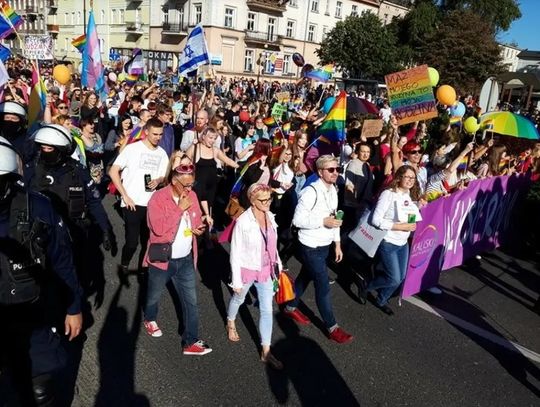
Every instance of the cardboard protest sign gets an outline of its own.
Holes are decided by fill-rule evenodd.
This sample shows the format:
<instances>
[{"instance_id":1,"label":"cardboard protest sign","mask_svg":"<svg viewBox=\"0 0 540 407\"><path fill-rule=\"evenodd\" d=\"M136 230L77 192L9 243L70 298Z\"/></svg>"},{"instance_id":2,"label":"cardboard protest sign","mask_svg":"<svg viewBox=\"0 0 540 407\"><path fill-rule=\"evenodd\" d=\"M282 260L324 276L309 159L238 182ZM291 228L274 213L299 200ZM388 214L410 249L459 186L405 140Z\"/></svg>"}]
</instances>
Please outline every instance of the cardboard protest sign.
<instances>
[{"instance_id":1,"label":"cardboard protest sign","mask_svg":"<svg viewBox=\"0 0 540 407\"><path fill-rule=\"evenodd\" d=\"M399 125L432 118L437 116L436 102L431 84L427 65L423 65L417 67L387 75L385 77L392 112L396 117Z\"/></svg>"},{"instance_id":2,"label":"cardboard protest sign","mask_svg":"<svg viewBox=\"0 0 540 407\"><path fill-rule=\"evenodd\" d=\"M276 117L280 119L285 111L287 110L286 107L279 103L275 103L273 106L271 113L272 118L273 117Z\"/></svg>"},{"instance_id":3,"label":"cardboard protest sign","mask_svg":"<svg viewBox=\"0 0 540 407\"><path fill-rule=\"evenodd\" d=\"M23 57L34 60L50 60L54 59L53 52L53 43L51 35L27 35L24 39Z\"/></svg>"},{"instance_id":4,"label":"cardboard protest sign","mask_svg":"<svg viewBox=\"0 0 540 407\"><path fill-rule=\"evenodd\" d=\"M276 92L274 96L275 96L278 101L278 102L282 103L288 101L290 98L290 92L285 91L283 92Z\"/></svg>"},{"instance_id":5,"label":"cardboard protest sign","mask_svg":"<svg viewBox=\"0 0 540 407\"><path fill-rule=\"evenodd\" d=\"M361 136L367 138L379 137L381 132L383 128L383 120L381 119L375 119L371 120L364 120L363 124L362 125L362 131Z\"/></svg>"}]
</instances>

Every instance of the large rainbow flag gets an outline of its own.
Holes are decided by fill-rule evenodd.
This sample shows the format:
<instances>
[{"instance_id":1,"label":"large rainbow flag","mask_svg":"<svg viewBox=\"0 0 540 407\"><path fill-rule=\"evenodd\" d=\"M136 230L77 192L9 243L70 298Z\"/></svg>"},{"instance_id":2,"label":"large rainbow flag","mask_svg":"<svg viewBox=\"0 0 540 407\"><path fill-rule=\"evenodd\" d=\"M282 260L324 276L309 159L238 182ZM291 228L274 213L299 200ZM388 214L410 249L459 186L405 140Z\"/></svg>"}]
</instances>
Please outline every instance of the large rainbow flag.
<instances>
[{"instance_id":1,"label":"large rainbow flag","mask_svg":"<svg viewBox=\"0 0 540 407\"><path fill-rule=\"evenodd\" d=\"M311 79L321 82L328 82L331 78L334 72L334 65L332 64L328 64L320 68L315 69L306 73L304 77Z\"/></svg>"},{"instance_id":2,"label":"large rainbow flag","mask_svg":"<svg viewBox=\"0 0 540 407\"><path fill-rule=\"evenodd\" d=\"M22 17L15 13L15 12L10 6L7 1L3 0L0 3L0 11L5 19L5 21L2 21L2 27L0 35L0 38L4 38L12 33L22 25L24 21ZM8 27L6 31L4 24L7 24Z\"/></svg>"},{"instance_id":3,"label":"large rainbow flag","mask_svg":"<svg viewBox=\"0 0 540 407\"><path fill-rule=\"evenodd\" d=\"M317 140L329 143L335 143L342 142L345 138L346 116L346 101L347 95L345 91L341 91L320 127L316 130L319 136Z\"/></svg>"}]
</instances>

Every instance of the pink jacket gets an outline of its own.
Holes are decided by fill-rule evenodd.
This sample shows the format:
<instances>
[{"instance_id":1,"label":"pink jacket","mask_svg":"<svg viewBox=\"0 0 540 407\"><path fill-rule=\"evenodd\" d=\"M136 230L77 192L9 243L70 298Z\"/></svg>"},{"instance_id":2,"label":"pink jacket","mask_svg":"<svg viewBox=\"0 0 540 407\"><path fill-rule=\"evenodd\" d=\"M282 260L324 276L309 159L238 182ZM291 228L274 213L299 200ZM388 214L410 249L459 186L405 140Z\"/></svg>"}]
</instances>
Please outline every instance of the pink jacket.
<instances>
[{"instance_id":1,"label":"pink jacket","mask_svg":"<svg viewBox=\"0 0 540 407\"><path fill-rule=\"evenodd\" d=\"M148 204L147 211L147 221L150 231L148 245L155 243L168 243L173 241L177 233L177 229L181 218L184 212L176 203L173 198L172 186L170 185L153 194ZM192 203L191 207L186 210L189 212L192 230L202 225L202 213L197 195L191 190L188 196ZM151 265L162 270L167 270L168 266L168 262L158 263L150 263L148 259L148 247L143 262L143 266ZM197 264L197 240L195 235L193 235L192 251L194 259L195 269Z\"/></svg>"}]
</instances>

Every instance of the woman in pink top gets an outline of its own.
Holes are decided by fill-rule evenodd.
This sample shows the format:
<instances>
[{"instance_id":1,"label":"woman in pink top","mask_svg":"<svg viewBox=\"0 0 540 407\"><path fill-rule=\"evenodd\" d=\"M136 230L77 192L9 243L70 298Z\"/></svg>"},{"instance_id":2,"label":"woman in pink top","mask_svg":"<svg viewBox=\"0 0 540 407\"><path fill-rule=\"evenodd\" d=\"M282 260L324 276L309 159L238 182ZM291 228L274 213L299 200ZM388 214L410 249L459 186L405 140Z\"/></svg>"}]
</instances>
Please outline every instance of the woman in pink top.
<instances>
[{"instance_id":1,"label":"woman in pink top","mask_svg":"<svg viewBox=\"0 0 540 407\"><path fill-rule=\"evenodd\" d=\"M262 349L261 360L277 370L284 368L282 363L273 356L270 350L273 320L272 309L274 290L274 285L272 277L275 269L281 270L282 266L277 250L277 226L274 220L274 216L269 211L272 199L272 189L266 184L257 183L250 186L248 190L248 196L251 206L237 219L232 235L230 255L230 260L232 275L232 286L234 293L228 306L227 329L229 340L236 342L240 340L236 327L235 321L239 308L243 303L248 292L252 285L256 287L258 296L260 313L259 327Z\"/></svg>"}]
</instances>

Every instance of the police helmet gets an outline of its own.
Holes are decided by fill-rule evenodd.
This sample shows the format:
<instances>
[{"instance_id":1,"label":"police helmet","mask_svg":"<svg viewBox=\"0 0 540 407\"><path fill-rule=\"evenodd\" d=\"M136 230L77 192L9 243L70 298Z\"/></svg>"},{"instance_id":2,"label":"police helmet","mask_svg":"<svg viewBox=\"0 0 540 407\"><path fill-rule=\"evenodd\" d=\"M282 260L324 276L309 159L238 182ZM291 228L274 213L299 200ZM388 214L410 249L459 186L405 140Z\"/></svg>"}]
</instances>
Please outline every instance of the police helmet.
<instances>
[{"instance_id":1,"label":"police helmet","mask_svg":"<svg viewBox=\"0 0 540 407\"><path fill-rule=\"evenodd\" d=\"M8 140L1 136L0 137L0 175L11 174L19 174L19 158L17 153L15 149Z\"/></svg>"},{"instance_id":2,"label":"police helmet","mask_svg":"<svg viewBox=\"0 0 540 407\"><path fill-rule=\"evenodd\" d=\"M26 108L22 105L18 103L11 101L6 101L1 103L0 104L0 114L13 114L19 116L22 120L26 120L27 118L27 113Z\"/></svg>"},{"instance_id":3,"label":"police helmet","mask_svg":"<svg viewBox=\"0 0 540 407\"><path fill-rule=\"evenodd\" d=\"M48 124L38 129L34 134L34 141L37 143L61 148L62 149L71 149L73 145L73 138L70 133L67 129L60 125L54 124Z\"/></svg>"}]
</instances>

